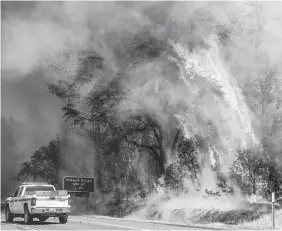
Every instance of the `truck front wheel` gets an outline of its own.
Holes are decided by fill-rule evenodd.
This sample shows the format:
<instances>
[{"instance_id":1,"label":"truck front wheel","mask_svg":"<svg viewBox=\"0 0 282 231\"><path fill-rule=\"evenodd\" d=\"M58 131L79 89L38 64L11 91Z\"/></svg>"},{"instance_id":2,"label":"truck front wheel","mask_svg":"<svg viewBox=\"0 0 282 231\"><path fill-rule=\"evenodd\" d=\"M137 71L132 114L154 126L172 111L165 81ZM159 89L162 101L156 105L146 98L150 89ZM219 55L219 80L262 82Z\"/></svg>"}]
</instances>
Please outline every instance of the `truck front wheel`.
<instances>
[{"instance_id":1,"label":"truck front wheel","mask_svg":"<svg viewBox=\"0 0 282 231\"><path fill-rule=\"evenodd\" d=\"M63 215L65 216L61 216L59 217L59 221L62 225L63 224L67 223L68 219L68 215Z\"/></svg>"},{"instance_id":2,"label":"truck front wheel","mask_svg":"<svg viewBox=\"0 0 282 231\"><path fill-rule=\"evenodd\" d=\"M32 223L33 219L32 215L30 214L28 210L28 206L26 204L24 207L24 222L25 224L29 224Z\"/></svg>"},{"instance_id":3,"label":"truck front wheel","mask_svg":"<svg viewBox=\"0 0 282 231\"><path fill-rule=\"evenodd\" d=\"M13 214L11 214L9 207L9 205L6 205L5 210L5 216L6 222L12 222L14 218Z\"/></svg>"}]
</instances>

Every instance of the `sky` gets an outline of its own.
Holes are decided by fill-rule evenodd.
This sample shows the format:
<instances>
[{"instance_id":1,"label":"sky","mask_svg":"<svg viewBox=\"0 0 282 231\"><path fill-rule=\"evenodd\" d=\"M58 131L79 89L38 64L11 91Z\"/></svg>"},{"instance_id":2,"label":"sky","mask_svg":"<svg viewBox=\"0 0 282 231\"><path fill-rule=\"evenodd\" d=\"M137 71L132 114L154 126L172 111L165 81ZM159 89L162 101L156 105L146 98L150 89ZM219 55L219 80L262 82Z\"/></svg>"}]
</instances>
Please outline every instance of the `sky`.
<instances>
[{"instance_id":1,"label":"sky","mask_svg":"<svg viewBox=\"0 0 282 231\"><path fill-rule=\"evenodd\" d=\"M43 145L56 138L56 134L60 131L61 113L60 109L62 104L52 95L48 91L46 72L39 66L34 65L28 72L25 68L29 68L32 62L38 58L33 52L32 46L37 42L30 40L33 36L31 32L34 29L24 32L25 29L33 27L29 23L25 23L25 19L29 18L29 13L33 12L33 7L37 4L34 2L1 2L2 6L2 67L1 80L2 116L7 118L11 116L23 126L26 135L20 143L22 151L23 159L27 159L38 146Z\"/></svg>"}]
</instances>

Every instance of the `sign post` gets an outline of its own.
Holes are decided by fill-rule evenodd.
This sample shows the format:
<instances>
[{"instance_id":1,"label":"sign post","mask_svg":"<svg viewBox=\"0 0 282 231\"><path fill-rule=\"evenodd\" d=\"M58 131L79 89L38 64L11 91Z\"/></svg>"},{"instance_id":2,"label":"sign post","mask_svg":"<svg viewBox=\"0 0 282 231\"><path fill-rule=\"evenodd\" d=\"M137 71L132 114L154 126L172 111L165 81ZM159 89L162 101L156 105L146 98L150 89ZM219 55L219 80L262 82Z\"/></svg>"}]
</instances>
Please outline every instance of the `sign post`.
<instances>
[{"instance_id":1,"label":"sign post","mask_svg":"<svg viewBox=\"0 0 282 231\"><path fill-rule=\"evenodd\" d=\"M272 192L272 228L274 231L275 227L275 194L276 193Z\"/></svg>"},{"instance_id":2,"label":"sign post","mask_svg":"<svg viewBox=\"0 0 282 231\"><path fill-rule=\"evenodd\" d=\"M88 213L88 206L89 192L93 192L94 190L94 178L87 178L79 177L65 176L63 180L63 190L67 190L68 192L71 196L80 197L86 197L86 203L87 215Z\"/></svg>"},{"instance_id":3,"label":"sign post","mask_svg":"<svg viewBox=\"0 0 282 231\"><path fill-rule=\"evenodd\" d=\"M86 210L88 216L88 208L89 206L88 201L89 197L90 196L86 197Z\"/></svg>"}]
</instances>

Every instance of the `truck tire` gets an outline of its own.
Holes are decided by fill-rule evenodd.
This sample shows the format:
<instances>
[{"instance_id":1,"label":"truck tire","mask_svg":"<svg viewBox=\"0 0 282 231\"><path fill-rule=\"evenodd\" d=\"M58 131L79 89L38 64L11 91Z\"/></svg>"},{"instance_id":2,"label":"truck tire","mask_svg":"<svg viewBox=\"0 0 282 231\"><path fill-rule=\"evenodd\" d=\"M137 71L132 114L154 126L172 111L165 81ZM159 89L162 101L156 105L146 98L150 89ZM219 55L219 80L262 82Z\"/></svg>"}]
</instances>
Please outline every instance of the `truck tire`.
<instances>
[{"instance_id":1,"label":"truck tire","mask_svg":"<svg viewBox=\"0 0 282 231\"><path fill-rule=\"evenodd\" d=\"M45 217L41 216L38 218L40 222L42 222L46 221L49 217Z\"/></svg>"},{"instance_id":2,"label":"truck tire","mask_svg":"<svg viewBox=\"0 0 282 231\"><path fill-rule=\"evenodd\" d=\"M9 206L10 205L6 205L5 208L5 216L6 222L13 222L14 216L10 211Z\"/></svg>"},{"instance_id":3,"label":"truck tire","mask_svg":"<svg viewBox=\"0 0 282 231\"><path fill-rule=\"evenodd\" d=\"M24 205L24 222L25 224L29 224L32 223L33 219L32 215L30 214L28 210L28 206L26 205Z\"/></svg>"},{"instance_id":4,"label":"truck tire","mask_svg":"<svg viewBox=\"0 0 282 231\"><path fill-rule=\"evenodd\" d=\"M61 216L59 217L59 221L62 225L63 224L67 223L68 219L68 215L63 215L65 216Z\"/></svg>"}]
</instances>

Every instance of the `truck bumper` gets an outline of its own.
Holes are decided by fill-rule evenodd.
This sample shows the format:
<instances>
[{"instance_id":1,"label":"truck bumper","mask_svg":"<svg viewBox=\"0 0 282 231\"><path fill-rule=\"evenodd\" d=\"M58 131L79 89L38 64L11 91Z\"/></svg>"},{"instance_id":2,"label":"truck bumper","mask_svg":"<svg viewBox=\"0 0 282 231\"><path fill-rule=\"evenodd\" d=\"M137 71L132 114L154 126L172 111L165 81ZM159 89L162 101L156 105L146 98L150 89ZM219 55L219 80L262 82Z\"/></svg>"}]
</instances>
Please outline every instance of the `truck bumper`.
<instances>
[{"instance_id":1,"label":"truck bumper","mask_svg":"<svg viewBox=\"0 0 282 231\"><path fill-rule=\"evenodd\" d=\"M70 207L60 208L55 208L44 207L40 208L31 208L31 214L36 215L48 215L53 216L69 213L71 212L71 208Z\"/></svg>"}]
</instances>

